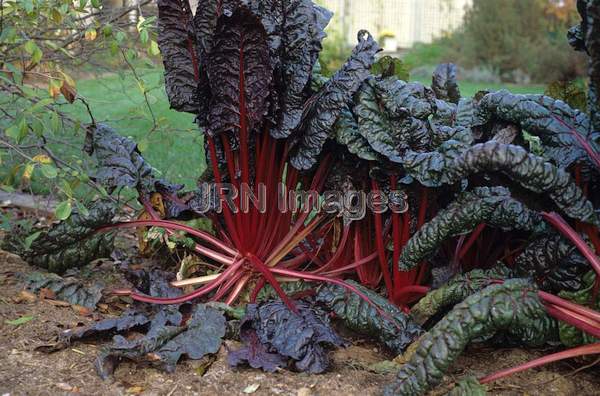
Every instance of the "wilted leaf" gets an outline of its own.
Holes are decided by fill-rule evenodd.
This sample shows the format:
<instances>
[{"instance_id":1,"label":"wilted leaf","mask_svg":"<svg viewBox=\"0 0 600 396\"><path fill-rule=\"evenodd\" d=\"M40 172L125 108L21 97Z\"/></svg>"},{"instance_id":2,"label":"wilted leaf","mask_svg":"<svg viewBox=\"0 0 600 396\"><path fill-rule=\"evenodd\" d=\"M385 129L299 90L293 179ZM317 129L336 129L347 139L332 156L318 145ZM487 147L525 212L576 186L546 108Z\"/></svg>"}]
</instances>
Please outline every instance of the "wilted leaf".
<instances>
[{"instance_id":1,"label":"wilted leaf","mask_svg":"<svg viewBox=\"0 0 600 396\"><path fill-rule=\"evenodd\" d=\"M77 97L77 93L75 87L71 85L66 81L63 81L63 82L60 88L60 91L64 97L69 103L73 103Z\"/></svg>"},{"instance_id":2,"label":"wilted leaf","mask_svg":"<svg viewBox=\"0 0 600 396\"><path fill-rule=\"evenodd\" d=\"M24 302L31 303L35 302L37 299L36 295L28 291L24 290L23 290L14 298L15 302L20 303Z\"/></svg>"},{"instance_id":3,"label":"wilted leaf","mask_svg":"<svg viewBox=\"0 0 600 396\"><path fill-rule=\"evenodd\" d=\"M55 274L49 273L33 272L26 277L27 289L33 292L38 292L43 289L47 289L54 293L56 299L65 301L71 304L93 309L102 297L103 285L98 283L87 285L72 278L63 278Z\"/></svg>"},{"instance_id":4,"label":"wilted leaf","mask_svg":"<svg viewBox=\"0 0 600 396\"><path fill-rule=\"evenodd\" d=\"M320 373L326 371L329 365L325 347L339 347L345 344L343 340L334 333L324 312L304 301L296 301L296 307L299 313L294 313L287 308L284 303L279 300L258 304L247 305L246 314L241 324L240 336L245 346L237 351L230 352L228 358L229 364L235 366L247 361L252 367L262 368L266 371L274 371L279 367L283 367L288 357L294 361L294 367L298 370L313 373Z\"/></svg>"},{"instance_id":5,"label":"wilted leaf","mask_svg":"<svg viewBox=\"0 0 600 396\"><path fill-rule=\"evenodd\" d=\"M150 322L150 318L144 313L136 312L132 310L128 310L120 317L105 319L87 326L66 330L60 334L60 340L61 340L67 343L78 340L93 337L100 337L117 333L121 333L132 329L139 328L146 325Z\"/></svg>"},{"instance_id":6,"label":"wilted leaf","mask_svg":"<svg viewBox=\"0 0 600 396\"><path fill-rule=\"evenodd\" d=\"M49 80L48 91L49 95L53 98L56 99L61 92L62 83L59 81L52 79Z\"/></svg>"},{"instance_id":7,"label":"wilted leaf","mask_svg":"<svg viewBox=\"0 0 600 396\"><path fill-rule=\"evenodd\" d=\"M225 318L220 312L213 308L198 303L195 307L191 317L185 325L171 322L164 317L156 318L152 321L149 331L144 337L131 341L121 336L115 336L111 345L102 349L96 360L96 367L99 374L102 378L106 378L111 374L119 360L123 358L139 361L145 361L171 372L175 370L176 364L183 355L191 359L200 359L206 355L215 353L219 350L225 331Z\"/></svg>"},{"instance_id":8,"label":"wilted leaf","mask_svg":"<svg viewBox=\"0 0 600 396\"><path fill-rule=\"evenodd\" d=\"M135 269L125 268L124 271L125 278L134 286L134 288L145 294L152 296L170 298L179 296L182 294L182 290L171 285L170 282L175 280L175 274L154 268L149 270L141 269Z\"/></svg>"},{"instance_id":9,"label":"wilted leaf","mask_svg":"<svg viewBox=\"0 0 600 396\"><path fill-rule=\"evenodd\" d=\"M575 81L565 81L560 80L552 82L548 85L545 91L545 95L557 99L564 101L566 103L571 107L585 112L587 108L587 95L583 85Z\"/></svg>"},{"instance_id":10,"label":"wilted leaf","mask_svg":"<svg viewBox=\"0 0 600 396\"><path fill-rule=\"evenodd\" d=\"M243 393L247 394L251 394L256 392L260 386L260 384L258 383L253 383L255 384L248 385L248 386L244 388Z\"/></svg>"}]
</instances>

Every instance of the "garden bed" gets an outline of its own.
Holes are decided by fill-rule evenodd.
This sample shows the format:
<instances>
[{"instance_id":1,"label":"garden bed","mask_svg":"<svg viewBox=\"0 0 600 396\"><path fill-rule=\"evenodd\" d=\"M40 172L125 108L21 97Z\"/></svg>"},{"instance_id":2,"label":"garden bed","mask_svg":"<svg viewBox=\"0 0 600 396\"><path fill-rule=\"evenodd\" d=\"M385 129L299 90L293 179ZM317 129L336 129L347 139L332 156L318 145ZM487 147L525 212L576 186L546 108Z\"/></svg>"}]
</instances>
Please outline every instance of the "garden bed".
<instances>
[{"instance_id":1,"label":"garden bed","mask_svg":"<svg viewBox=\"0 0 600 396\"><path fill-rule=\"evenodd\" d=\"M59 306L55 300L29 300L20 294L24 287L19 274L35 271L17 256L0 251L0 282L3 286L0 290L0 394L26 394L154 394L163 395L198 394L312 395L365 395L378 394L383 386L394 379L394 372L386 372L380 363L392 358L375 345L340 330L344 337L353 341L350 347L332 352L332 370L322 375L311 375L283 370L272 375L248 368L235 370L227 365L225 345L214 358L196 361L184 360L172 374L127 362L119 365L112 379L103 382L94 370L94 362L100 346L109 340L96 340L75 344L64 350L49 355L37 349L53 342L60 331L89 323L95 319L107 316L100 309L89 316L69 306ZM597 394L600 381L595 373L597 366L579 370L594 359L585 361L569 361L518 374L492 384L489 388L491 394L514 395L528 394L585 395ZM430 394L443 394L456 379L467 374L479 376L529 361L551 351L545 350L526 350L519 348L496 349L485 345L473 345L465 352L452 367L444 383ZM116 286L125 283L112 261L95 262L92 269L83 273L88 279L101 279ZM6 322L24 317L34 318L20 325L11 325ZM236 348L236 341L227 341L226 346Z\"/></svg>"}]
</instances>

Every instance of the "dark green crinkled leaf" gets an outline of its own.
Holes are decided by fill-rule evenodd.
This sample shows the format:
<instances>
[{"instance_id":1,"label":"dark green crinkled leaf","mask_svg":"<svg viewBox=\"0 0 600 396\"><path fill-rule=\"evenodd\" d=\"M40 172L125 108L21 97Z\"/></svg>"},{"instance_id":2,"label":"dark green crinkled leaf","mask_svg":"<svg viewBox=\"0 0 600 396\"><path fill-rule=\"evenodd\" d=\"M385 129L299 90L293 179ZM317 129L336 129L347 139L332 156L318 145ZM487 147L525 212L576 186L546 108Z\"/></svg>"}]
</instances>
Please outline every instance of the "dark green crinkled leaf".
<instances>
[{"instance_id":1,"label":"dark green crinkled leaf","mask_svg":"<svg viewBox=\"0 0 600 396\"><path fill-rule=\"evenodd\" d=\"M429 292L429 293L419 300L419 302L411 308L410 316L421 325L445 308L451 307L461 302L469 296L480 291L500 279L502 280L511 276L511 271L503 265L498 266L488 270L476 269L467 273L457 275L442 286Z\"/></svg>"},{"instance_id":2,"label":"dark green crinkled leaf","mask_svg":"<svg viewBox=\"0 0 600 396\"><path fill-rule=\"evenodd\" d=\"M258 304L251 304L247 306L246 315L242 322L241 333L251 332L255 334L256 338L246 335L244 339L247 343L244 348L237 351L230 352L229 363L235 366L247 360L253 367L261 367L268 371L272 371L274 364L286 361L273 355L279 355L292 360L297 370L312 373L323 373L329 366L329 362L325 348L344 346L344 341L331 329L326 313L304 301L299 301L295 303L298 310L297 314L289 310L283 302L279 300ZM256 361L256 356L251 355L253 351L260 351L260 356L265 361ZM261 342L262 347L258 347L249 343Z\"/></svg>"},{"instance_id":3,"label":"dark green crinkled leaf","mask_svg":"<svg viewBox=\"0 0 600 396\"><path fill-rule=\"evenodd\" d=\"M296 298L296 295L302 294L309 290L313 289L319 285L311 282L307 282L302 280L297 281L289 282L285 282L281 283L281 287L287 295L291 298ZM267 284L262 288L257 297L257 302L263 302L271 300L275 300L279 299L279 296L272 286Z\"/></svg>"},{"instance_id":4,"label":"dark green crinkled leaf","mask_svg":"<svg viewBox=\"0 0 600 396\"><path fill-rule=\"evenodd\" d=\"M584 33L583 32L584 24L586 23L585 19L586 5L587 0L577 0L577 7L580 14L583 20L581 23L570 28L567 33L567 38L570 45L577 51L584 51L586 50Z\"/></svg>"},{"instance_id":5,"label":"dark green crinkled leaf","mask_svg":"<svg viewBox=\"0 0 600 396\"><path fill-rule=\"evenodd\" d=\"M544 157L561 167L565 168L575 162L582 161L589 161L588 155L577 138L584 140L594 152L600 153L600 149L594 140L600 137L600 133L591 133L590 126L590 120L586 114L578 110L573 109L563 102L544 95L519 95L503 90L488 94L482 98L478 105L475 124L477 126L500 121L513 123L519 125L529 133L540 138Z\"/></svg>"},{"instance_id":6,"label":"dark green crinkled leaf","mask_svg":"<svg viewBox=\"0 0 600 396\"><path fill-rule=\"evenodd\" d=\"M392 78L381 79L371 78L364 82L356 96L355 105L353 111L357 118L359 132L369 143L374 150L384 156L393 160L403 156L404 152L409 149L416 151L426 151L430 142L427 118L432 114L435 108L435 103L432 91L417 83L408 83Z\"/></svg>"},{"instance_id":7,"label":"dark green crinkled leaf","mask_svg":"<svg viewBox=\"0 0 600 396\"><path fill-rule=\"evenodd\" d=\"M113 233L105 233L99 234L95 231L102 226L111 224L116 212L114 205L106 201L100 200L93 203L85 217L75 208L68 219L54 225L42 232L31 244L29 249L25 249L13 239L27 236L12 235L3 242L5 249L13 251L29 263L33 265L45 268L51 272L62 273L69 269L84 266L95 259L109 256L112 250L114 237Z\"/></svg>"},{"instance_id":8,"label":"dark green crinkled leaf","mask_svg":"<svg viewBox=\"0 0 600 396\"><path fill-rule=\"evenodd\" d=\"M202 127L207 127L208 123L209 105L211 101L211 94L207 72L207 61L212 50L217 23L218 18L226 11L237 6L237 1L233 0L205 0L198 3L195 14L193 18L193 32L195 39L198 68L197 84L195 102L197 105L197 112L198 116L196 119L197 124Z\"/></svg>"},{"instance_id":9,"label":"dark green crinkled leaf","mask_svg":"<svg viewBox=\"0 0 600 396\"><path fill-rule=\"evenodd\" d=\"M199 359L206 355L215 353L219 350L225 331L225 319L222 313L213 308L198 303L195 307L190 319L183 325L173 323L166 319L154 319L147 334L139 339L129 340L119 335L114 337L113 344L101 350L96 361L96 367L99 375L105 379L109 377L119 360L124 358L140 362L150 362L155 365L170 372L174 371L177 363L183 355L191 359Z\"/></svg>"},{"instance_id":10,"label":"dark green crinkled leaf","mask_svg":"<svg viewBox=\"0 0 600 396\"><path fill-rule=\"evenodd\" d=\"M455 120L455 124L457 127L470 128L474 125L476 112L475 100L473 99L462 98L457 105Z\"/></svg>"},{"instance_id":11,"label":"dark green crinkled leaf","mask_svg":"<svg viewBox=\"0 0 600 396\"><path fill-rule=\"evenodd\" d=\"M369 69L374 61L374 56L380 49L369 33L361 30L358 34L358 44L354 49L351 56L341 69L330 79L326 82L322 89L310 98L306 104L302 117L302 121L293 135L295 147L292 153L290 163L299 170L308 170L315 164L325 142L332 132L332 129L340 114L362 83L369 76Z\"/></svg>"},{"instance_id":12,"label":"dark green crinkled leaf","mask_svg":"<svg viewBox=\"0 0 600 396\"><path fill-rule=\"evenodd\" d=\"M580 290L583 286L583 277L591 268L588 261L581 255L576 247L569 241L558 235L554 235L533 241L515 260L515 273L521 277L529 276L536 281L541 289L552 292Z\"/></svg>"},{"instance_id":13,"label":"dark green crinkled leaf","mask_svg":"<svg viewBox=\"0 0 600 396\"><path fill-rule=\"evenodd\" d=\"M486 386L481 384L475 377L467 377L460 380L452 390L445 395L447 396L484 396L488 395Z\"/></svg>"},{"instance_id":14,"label":"dark green crinkled leaf","mask_svg":"<svg viewBox=\"0 0 600 396\"><path fill-rule=\"evenodd\" d=\"M316 300L335 313L345 326L362 335L371 336L383 344L387 349L396 354L400 354L416 339L422 334L422 329L397 307L380 295L352 281L347 282L357 288L368 297L370 301L376 305L390 317L385 318L371 305L357 295L340 286L325 284L318 289ZM389 320L393 319L395 323Z\"/></svg>"},{"instance_id":15,"label":"dark green crinkled leaf","mask_svg":"<svg viewBox=\"0 0 600 396\"><path fill-rule=\"evenodd\" d=\"M199 76L199 70L198 65L199 59L196 53L195 38L192 22L193 17L187 1L177 0L158 0L158 7L159 16L158 21L158 43L162 56L165 72L165 87L172 109L197 114L199 110L198 98L196 92Z\"/></svg>"},{"instance_id":16,"label":"dark green crinkled leaf","mask_svg":"<svg viewBox=\"0 0 600 396\"><path fill-rule=\"evenodd\" d=\"M477 338L502 332L526 345L540 346L547 342L556 340L558 336L557 322L547 315L542 303L538 298L536 290L525 280L507 280L504 284L490 286L457 305L420 340L416 350L409 362L402 367L393 383L385 388L384 395L412 395L423 394L441 382L449 367L462 352L469 342Z\"/></svg>"},{"instance_id":17,"label":"dark green crinkled leaf","mask_svg":"<svg viewBox=\"0 0 600 396\"><path fill-rule=\"evenodd\" d=\"M504 144L493 141L468 147L466 144L451 140L442 145L437 151L429 153L409 153L405 156L403 165L408 174L427 186L438 186L442 184L452 184L457 183L474 174L486 172L501 172L525 188L536 193L548 195L560 209L570 217L585 222L593 224L599 224L598 218L590 201L588 201L582 191L575 183L568 172L549 163L542 158L529 153L520 146Z\"/></svg>"},{"instance_id":18,"label":"dark green crinkled leaf","mask_svg":"<svg viewBox=\"0 0 600 396\"><path fill-rule=\"evenodd\" d=\"M219 350L223 336L225 335L225 319L222 313L213 308L202 305L197 305L190 319L186 324L186 329L181 333L169 341L156 351L156 355L166 366L169 371L173 371L177 362L184 355L191 359L201 359L204 355L216 353Z\"/></svg>"},{"instance_id":19,"label":"dark green crinkled leaf","mask_svg":"<svg viewBox=\"0 0 600 396\"><path fill-rule=\"evenodd\" d=\"M208 133L213 136L223 133L238 135L245 123L249 132L259 128L269 108L269 96L272 77L272 71L269 60L269 52L266 33L258 18L251 13L246 7L240 6L230 13L226 13L218 19L214 40L213 49L207 62L207 70L211 93L208 121Z\"/></svg>"},{"instance_id":20,"label":"dark green crinkled leaf","mask_svg":"<svg viewBox=\"0 0 600 396\"><path fill-rule=\"evenodd\" d=\"M435 94L438 99L458 104L461 98L460 90L457 81L457 66L451 63L439 64L434 72L432 79L432 88Z\"/></svg>"},{"instance_id":21,"label":"dark green crinkled leaf","mask_svg":"<svg viewBox=\"0 0 600 396\"><path fill-rule=\"evenodd\" d=\"M448 174L450 181L457 182L474 173L500 171L525 188L534 192L546 194L554 201L556 205L570 217L587 223L598 224L598 218L591 203L585 197L582 191L575 183L568 172L551 164L536 156L528 153L522 147L503 144L493 141L487 143L475 145L466 151L451 164L448 170Z\"/></svg>"},{"instance_id":22,"label":"dark green crinkled leaf","mask_svg":"<svg viewBox=\"0 0 600 396\"><path fill-rule=\"evenodd\" d=\"M595 293L596 275L595 271L590 271L581 277L582 287L576 291L564 291L558 294L560 297L583 306L586 306L596 310L600 309L600 301ZM570 347L598 342L600 341L594 337L564 322L559 322L559 330L560 340L563 345Z\"/></svg>"},{"instance_id":23,"label":"dark green crinkled leaf","mask_svg":"<svg viewBox=\"0 0 600 396\"><path fill-rule=\"evenodd\" d=\"M102 292L104 285L100 283L96 283L88 285L73 278L63 278L55 274L38 272L34 272L27 275L25 280L27 289L35 293L39 292L42 289L48 289L54 292L57 300L65 301L71 304L85 307L95 309L97 304L102 297Z\"/></svg>"},{"instance_id":24,"label":"dark green crinkled leaf","mask_svg":"<svg viewBox=\"0 0 600 396\"><path fill-rule=\"evenodd\" d=\"M401 270L406 271L415 267L424 260L435 254L444 241L452 237L466 234L472 231L480 224L485 223L491 226L508 230L517 229L527 231L534 234L541 234L549 229L539 213L528 209L525 205L511 197L509 190L503 187L479 187L470 192L463 193L446 208L442 210L430 221L421 227L411 238L402 251L398 264Z\"/></svg>"},{"instance_id":25,"label":"dark green crinkled leaf","mask_svg":"<svg viewBox=\"0 0 600 396\"><path fill-rule=\"evenodd\" d=\"M586 31L586 46L590 59L589 73L590 79L590 91L588 96L589 104L589 110L592 117L592 127L596 132L600 131L600 2L597 0L588 0L587 13L587 17L588 25Z\"/></svg>"},{"instance_id":26,"label":"dark green crinkled leaf","mask_svg":"<svg viewBox=\"0 0 600 396\"><path fill-rule=\"evenodd\" d=\"M157 329L166 325L180 326L184 316L180 311L180 305L149 305L137 304L133 308L123 313L120 317L108 318L81 328L72 329L62 332L59 336L59 344L49 350L53 351L65 348L70 342L92 337L104 337L109 335L120 334L133 329L152 327ZM176 297L181 295L182 291L170 285L174 277L173 273L169 273L156 269L148 270L142 269L132 270L126 264L123 268L126 279L140 292L155 297Z\"/></svg>"},{"instance_id":27,"label":"dark green crinkled leaf","mask_svg":"<svg viewBox=\"0 0 600 396\"><path fill-rule=\"evenodd\" d=\"M322 69L321 65L318 60L314 65L312 73L310 86L312 91L315 92L319 91L325 84L330 78L322 74Z\"/></svg>"},{"instance_id":28,"label":"dark green crinkled leaf","mask_svg":"<svg viewBox=\"0 0 600 396\"><path fill-rule=\"evenodd\" d=\"M423 185L427 187L437 187L449 182L447 175L448 170L452 165L471 145L473 138L470 129L461 127L454 129L448 139L439 145L435 151L427 152L420 152L408 150L401 159L397 160L403 167L408 176L417 180Z\"/></svg>"},{"instance_id":29,"label":"dark green crinkled leaf","mask_svg":"<svg viewBox=\"0 0 600 396\"><path fill-rule=\"evenodd\" d=\"M455 129L454 126L456 123L457 109L457 105L452 103L437 99L435 99L435 114L431 117L432 131L432 146L437 146L447 139L440 139L445 135L444 130L450 130ZM436 136L440 133L440 137Z\"/></svg>"},{"instance_id":30,"label":"dark green crinkled leaf","mask_svg":"<svg viewBox=\"0 0 600 396\"><path fill-rule=\"evenodd\" d=\"M335 140L341 145L345 146L349 152L364 160L373 161L378 160L378 155L371 147L366 139L360 134L358 124L350 110L347 109L342 111L341 115L334 126Z\"/></svg>"}]
</instances>

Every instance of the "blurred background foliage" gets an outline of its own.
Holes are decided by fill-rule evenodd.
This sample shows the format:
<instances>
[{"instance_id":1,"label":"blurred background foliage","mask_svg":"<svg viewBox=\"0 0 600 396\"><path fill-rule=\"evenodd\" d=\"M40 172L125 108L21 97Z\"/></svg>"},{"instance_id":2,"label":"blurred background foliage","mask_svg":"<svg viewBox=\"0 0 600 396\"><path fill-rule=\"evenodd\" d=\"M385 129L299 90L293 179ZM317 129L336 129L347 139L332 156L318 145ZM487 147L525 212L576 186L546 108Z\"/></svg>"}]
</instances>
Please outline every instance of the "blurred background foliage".
<instances>
[{"instance_id":1,"label":"blurred background foliage","mask_svg":"<svg viewBox=\"0 0 600 396\"><path fill-rule=\"evenodd\" d=\"M485 83L547 84L556 81L571 81L585 76L587 64L584 55L571 50L566 38L567 29L578 23L578 16L575 0L473 0L466 12L463 23L456 31L444 33L431 43L415 43L412 48L400 52L400 57L413 72L412 76L418 79L430 77L431 72L436 65L443 62L453 62L460 66L462 79L470 82ZM344 41L339 20L335 18L328 29L329 36L326 40L322 58L325 70L335 70L334 65L338 65L348 54L351 49Z\"/></svg>"},{"instance_id":2,"label":"blurred background foliage","mask_svg":"<svg viewBox=\"0 0 600 396\"><path fill-rule=\"evenodd\" d=\"M139 150L169 179L194 187L195 179L204 165L199 135L193 123L193 116L171 111L165 94L161 60L156 39L156 7L151 0L128 1L72 0L0 0L0 185L5 192L16 190L45 195L59 202L57 217L67 217L74 207L84 208L82 203L106 193L92 181L94 165L82 151L88 125L93 122L108 123L124 135L133 137L137 141Z\"/></svg>"}]
</instances>

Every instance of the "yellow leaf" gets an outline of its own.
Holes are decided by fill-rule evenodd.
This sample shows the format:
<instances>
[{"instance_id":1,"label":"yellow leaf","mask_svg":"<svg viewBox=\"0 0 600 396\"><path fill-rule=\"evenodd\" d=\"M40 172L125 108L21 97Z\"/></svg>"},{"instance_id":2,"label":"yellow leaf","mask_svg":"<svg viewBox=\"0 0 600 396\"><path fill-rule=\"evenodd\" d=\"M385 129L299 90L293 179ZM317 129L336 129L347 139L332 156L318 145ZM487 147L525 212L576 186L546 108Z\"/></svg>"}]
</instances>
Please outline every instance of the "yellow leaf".
<instances>
[{"instance_id":1,"label":"yellow leaf","mask_svg":"<svg viewBox=\"0 0 600 396\"><path fill-rule=\"evenodd\" d=\"M97 35L97 33L95 29L93 28L88 28L85 33L85 40L89 41L93 41L96 39Z\"/></svg>"},{"instance_id":2,"label":"yellow leaf","mask_svg":"<svg viewBox=\"0 0 600 396\"><path fill-rule=\"evenodd\" d=\"M59 71L63 78L66 83L72 87L76 87L76 83L74 79L69 75L66 73L62 71Z\"/></svg>"},{"instance_id":3,"label":"yellow leaf","mask_svg":"<svg viewBox=\"0 0 600 396\"><path fill-rule=\"evenodd\" d=\"M143 255L147 253L149 246L147 240L146 242L145 234L147 230L147 227L137 227L136 231L138 239L138 247L141 254ZM140 220L150 220L153 218L146 211L142 211L139 215L137 219Z\"/></svg>"},{"instance_id":4,"label":"yellow leaf","mask_svg":"<svg viewBox=\"0 0 600 396\"><path fill-rule=\"evenodd\" d=\"M35 165L31 163L30 163L26 165L22 178L27 181L29 181L31 178L34 168Z\"/></svg>"},{"instance_id":5,"label":"yellow leaf","mask_svg":"<svg viewBox=\"0 0 600 396\"><path fill-rule=\"evenodd\" d=\"M33 161L42 164L50 164L52 163L52 159L48 156L44 154L38 154L32 158Z\"/></svg>"},{"instance_id":6,"label":"yellow leaf","mask_svg":"<svg viewBox=\"0 0 600 396\"><path fill-rule=\"evenodd\" d=\"M53 21L58 24L62 22L63 17L59 10L55 8L54 7L51 11L51 16Z\"/></svg>"},{"instance_id":7,"label":"yellow leaf","mask_svg":"<svg viewBox=\"0 0 600 396\"><path fill-rule=\"evenodd\" d=\"M157 42L153 40L152 40L149 47L148 51L151 56L157 56L160 54L160 50Z\"/></svg>"},{"instance_id":8,"label":"yellow leaf","mask_svg":"<svg viewBox=\"0 0 600 396\"><path fill-rule=\"evenodd\" d=\"M63 82L54 80L50 80L49 86L48 89L49 94L52 98L56 99L61 92L62 83Z\"/></svg>"},{"instance_id":9,"label":"yellow leaf","mask_svg":"<svg viewBox=\"0 0 600 396\"><path fill-rule=\"evenodd\" d=\"M152 206L158 213L161 218L165 218L165 209L163 201L161 194L157 193L153 193L150 200Z\"/></svg>"}]
</instances>

